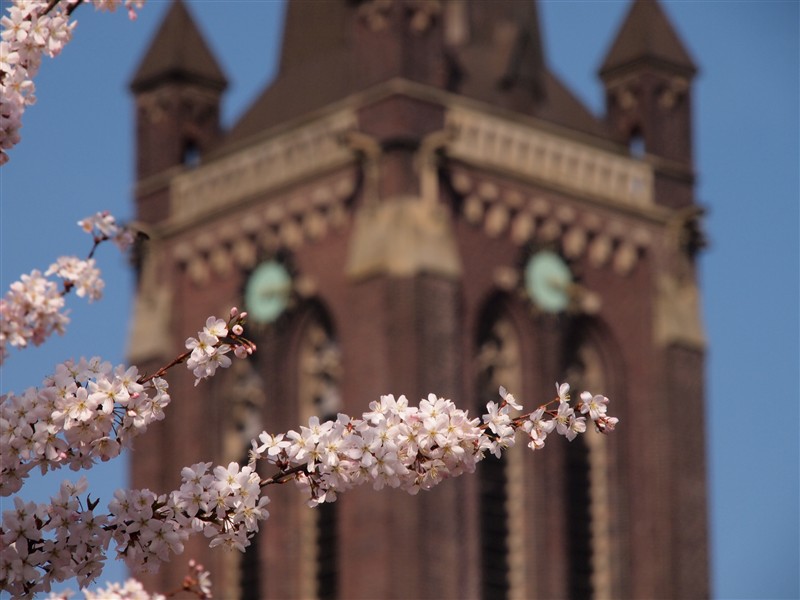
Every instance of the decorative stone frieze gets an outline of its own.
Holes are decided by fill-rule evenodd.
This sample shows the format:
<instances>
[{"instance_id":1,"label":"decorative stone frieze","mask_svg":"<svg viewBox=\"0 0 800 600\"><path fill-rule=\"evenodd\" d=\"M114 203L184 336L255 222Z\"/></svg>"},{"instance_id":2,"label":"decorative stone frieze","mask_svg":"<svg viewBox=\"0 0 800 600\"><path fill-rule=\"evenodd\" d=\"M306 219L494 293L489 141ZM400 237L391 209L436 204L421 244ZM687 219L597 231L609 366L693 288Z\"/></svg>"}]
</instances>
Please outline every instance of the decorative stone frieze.
<instances>
[{"instance_id":1,"label":"decorative stone frieze","mask_svg":"<svg viewBox=\"0 0 800 600\"><path fill-rule=\"evenodd\" d=\"M170 226L184 226L204 216L230 209L257 195L267 193L277 188L321 174L355 161L353 153L340 141L345 132L357 125L355 112L347 109L317 120L305 126L271 138L246 150L219 159L176 176L172 181L170 189Z\"/></svg>"},{"instance_id":2,"label":"decorative stone frieze","mask_svg":"<svg viewBox=\"0 0 800 600\"><path fill-rule=\"evenodd\" d=\"M273 254L282 248L294 250L306 243L313 243L347 224L350 217L346 203L355 191L355 172L349 171L297 190L290 196L281 197L251 206L220 221L212 230L203 230L190 239L182 239L172 246L172 256L178 264L183 266L195 285L207 285L212 278L227 277L238 270L253 268L261 254Z\"/></svg>"},{"instance_id":3,"label":"decorative stone frieze","mask_svg":"<svg viewBox=\"0 0 800 600\"><path fill-rule=\"evenodd\" d=\"M550 184L577 194L590 196L613 205L644 207L653 206L653 175L651 167L645 163L540 130L530 125L512 121L454 105L447 111L446 122L455 132L455 137L447 147L448 156L482 168L490 168L527 180Z\"/></svg>"},{"instance_id":4,"label":"decorative stone frieze","mask_svg":"<svg viewBox=\"0 0 800 600\"><path fill-rule=\"evenodd\" d=\"M570 203L562 199L549 199L541 194L527 197L517 189L501 187L494 181L455 168L450 175L453 188L463 194L461 212L465 221L473 226L482 228L488 237L495 238L507 236L518 246L534 243L557 245L566 257L574 261L586 256L590 265L597 268L611 266L616 273L623 276L631 274L644 251L652 245L653 235L648 229L613 210L608 210L605 218L596 212L585 211L576 203Z\"/></svg>"}]
</instances>

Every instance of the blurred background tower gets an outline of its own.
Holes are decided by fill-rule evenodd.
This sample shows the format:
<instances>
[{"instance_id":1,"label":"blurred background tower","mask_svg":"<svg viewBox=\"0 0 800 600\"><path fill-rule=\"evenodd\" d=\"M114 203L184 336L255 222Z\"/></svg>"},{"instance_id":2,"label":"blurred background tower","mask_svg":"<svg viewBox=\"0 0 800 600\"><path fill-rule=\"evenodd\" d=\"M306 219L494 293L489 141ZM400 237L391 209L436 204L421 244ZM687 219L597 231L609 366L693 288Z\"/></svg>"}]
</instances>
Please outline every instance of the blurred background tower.
<instances>
[{"instance_id":1,"label":"blurred background tower","mask_svg":"<svg viewBox=\"0 0 800 600\"><path fill-rule=\"evenodd\" d=\"M479 415L502 383L530 408L553 397L555 380L609 395L622 426L611 438L589 433L581 441L552 440L543 454L516 447L502 460L485 460L477 475L455 479L415 498L389 490L356 489L332 504L310 511L291 485L270 490L272 516L246 555L209 552L203 538L191 541L185 553L212 568L218 598L535 598L700 597L709 595L703 427L704 341L694 260L703 243L693 189L691 94L695 66L657 2L635 1L601 67L608 115L592 116L546 66L535 2L463 0L288 0L279 76L229 130L221 132L218 111L226 80L182 1L174 1L131 83L137 110L137 217L151 236L137 260L138 288L129 359L152 371L176 354L209 314L223 315L234 305L250 310L249 332L259 345L258 354L195 389L190 372L173 373L171 416L142 437L133 456L133 486L162 491L176 487L181 467L200 461L245 461L250 439L265 429L275 433L298 427L312 415L359 414L382 393L406 394L413 402L433 391ZM162 591L174 588L185 571L179 560L147 582Z\"/></svg>"}]
</instances>

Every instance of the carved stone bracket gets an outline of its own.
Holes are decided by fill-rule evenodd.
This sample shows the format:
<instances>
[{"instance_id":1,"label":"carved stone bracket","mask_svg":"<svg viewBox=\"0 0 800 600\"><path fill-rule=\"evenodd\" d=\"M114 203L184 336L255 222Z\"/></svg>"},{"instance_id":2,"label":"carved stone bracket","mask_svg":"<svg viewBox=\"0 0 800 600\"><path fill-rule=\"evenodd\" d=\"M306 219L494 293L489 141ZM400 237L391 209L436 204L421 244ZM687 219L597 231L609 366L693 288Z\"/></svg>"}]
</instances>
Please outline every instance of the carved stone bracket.
<instances>
[{"instance_id":1,"label":"carved stone bracket","mask_svg":"<svg viewBox=\"0 0 800 600\"><path fill-rule=\"evenodd\" d=\"M304 244L319 241L331 232L339 230L349 222L350 216L346 203L355 191L356 175L352 170L297 191L292 195L250 207L216 223L213 228L214 233L206 232L177 242L171 251L177 263L185 268L194 285L207 285L214 277L226 277L238 269L252 269L261 254L273 254L281 249L296 249Z\"/></svg>"},{"instance_id":2,"label":"carved stone bracket","mask_svg":"<svg viewBox=\"0 0 800 600\"><path fill-rule=\"evenodd\" d=\"M435 21L439 16L442 10L441 2L438 0L406 0L405 4L408 15L409 30L414 34L421 35L430 29Z\"/></svg>"},{"instance_id":3,"label":"carved stone bracket","mask_svg":"<svg viewBox=\"0 0 800 600\"><path fill-rule=\"evenodd\" d=\"M358 9L358 16L371 31L377 32L385 30L388 25L392 9L398 5L404 10L410 32L420 35L429 30L441 12L441 2L437 0L367 0L362 2Z\"/></svg>"},{"instance_id":4,"label":"carved stone bracket","mask_svg":"<svg viewBox=\"0 0 800 600\"><path fill-rule=\"evenodd\" d=\"M702 321L699 290L693 280L689 278L680 278L672 275L662 274L657 281L657 292L655 330L655 338L657 343L663 347L673 344L679 344L704 350L706 343L704 329Z\"/></svg>"},{"instance_id":5,"label":"carved stone bracket","mask_svg":"<svg viewBox=\"0 0 800 600\"><path fill-rule=\"evenodd\" d=\"M415 275L422 272L433 273L452 278L460 277L462 269L449 214L443 205L418 198L392 198L373 206L364 206L357 214L348 257L347 274L350 278L359 279L375 275L386 275L398 277Z\"/></svg>"},{"instance_id":6,"label":"carved stone bracket","mask_svg":"<svg viewBox=\"0 0 800 600\"><path fill-rule=\"evenodd\" d=\"M556 244L567 258L575 260L585 256L591 265L598 268L610 265L616 273L624 276L632 273L640 258L651 245L653 236L645 226L626 221L624 217L610 215L605 219L595 213L583 214L579 208L538 195L526 197L516 190L503 187L493 181L465 170L456 169L452 171L451 181L454 189L463 196L462 214L465 221L476 227L482 228L489 237L507 236L515 244L521 246L531 243Z\"/></svg>"},{"instance_id":7,"label":"carved stone bracket","mask_svg":"<svg viewBox=\"0 0 800 600\"><path fill-rule=\"evenodd\" d=\"M657 281L657 291L655 333L656 342L663 346L679 344L704 350L706 343L701 307L700 296L696 281L695 256L706 243L700 220L704 212L701 207L693 206L676 212L667 227L665 236L668 265L666 272L660 274Z\"/></svg>"},{"instance_id":8,"label":"carved stone bracket","mask_svg":"<svg viewBox=\"0 0 800 600\"><path fill-rule=\"evenodd\" d=\"M359 5L358 12L358 16L370 30L375 32L384 30L388 24L388 16L393 4L393 0L366 0Z\"/></svg>"}]
</instances>

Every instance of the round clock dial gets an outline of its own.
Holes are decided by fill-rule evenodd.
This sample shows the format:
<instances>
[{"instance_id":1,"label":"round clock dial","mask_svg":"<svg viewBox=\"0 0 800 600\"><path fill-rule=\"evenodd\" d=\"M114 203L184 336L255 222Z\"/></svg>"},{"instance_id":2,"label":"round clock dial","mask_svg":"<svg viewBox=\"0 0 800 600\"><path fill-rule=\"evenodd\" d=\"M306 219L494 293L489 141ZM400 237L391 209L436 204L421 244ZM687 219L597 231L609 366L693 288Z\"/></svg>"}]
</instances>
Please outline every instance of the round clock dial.
<instances>
[{"instance_id":1,"label":"round clock dial","mask_svg":"<svg viewBox=\"0 0 800 600\"><path fill-rule=\"evenodd\" d=\"M557 313L565 310L570 302L570 287L572 283L572 275L568 266L560 256L550 251L541 251L532 256L527 263L524 276L526 291L539 308L547 312Z\"/></svg>"},{"instance_id":2,"label":"round clock dial","mask_svg":"<svg viewBox=\"0 0 800 600\"><path fill-rule=\"evenodd\" d=\"M245 304L251 320L260 324L270 323L277 319L287 307L291 291L291 278L285 267L277 261L271 260L260 264L252 273L247 283L245 291Z\"/></svg>"}]
</instances>

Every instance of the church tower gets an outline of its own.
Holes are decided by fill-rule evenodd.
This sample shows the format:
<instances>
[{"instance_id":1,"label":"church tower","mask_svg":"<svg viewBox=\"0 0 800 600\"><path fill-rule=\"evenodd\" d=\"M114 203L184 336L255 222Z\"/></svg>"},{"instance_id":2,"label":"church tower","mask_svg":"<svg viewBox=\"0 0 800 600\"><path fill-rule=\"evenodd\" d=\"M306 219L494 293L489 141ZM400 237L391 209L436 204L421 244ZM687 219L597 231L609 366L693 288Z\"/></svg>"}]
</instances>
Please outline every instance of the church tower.
<instances>
[{"instance_id":1,"label":"church tower","mask_svg":"<svg viewBox=\"0 0 800 600\"><path fill-rule=\"evenodd\" d=\"M245 461L250 439L265 429L273 434L296 428L313 415L359 414L383 393L404 394L414 403L432 391L479 415L502 384L530 407L552 398L556 380L610 396L622 423L614 436L550 441L542 454L517 446L501 460L485 459L476 474L451 480L415 497L391 490L356 489L317 509L308 509L290 484L269 490L271 516L245 555L208 550L204 538L191 540L184 553L211 568L219 598L537 598L700 597L709 595L703 428L704 343L694 261L702 243L694 194L689 100L695 67L658 3L635 0L600 72L608 97L606 118L594 117L546 65L536 3L518 0L288 0L279 75L228 131L219 131L218 111L226 80L181 0L173 5L131 83L137 106L137 215L151 237L141 252L130 360L151 371L177 354L207 316L238 306L250 311L249 332L260 348L254 356L195 388L190 372L172 373L170 416L140 439L133 457L132 485L162 491L176 487L181 467L201 461ZM180 559L146 581L155 590L173 589L184 572Z\"/></svg>"}]
</instances>

